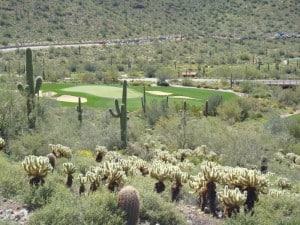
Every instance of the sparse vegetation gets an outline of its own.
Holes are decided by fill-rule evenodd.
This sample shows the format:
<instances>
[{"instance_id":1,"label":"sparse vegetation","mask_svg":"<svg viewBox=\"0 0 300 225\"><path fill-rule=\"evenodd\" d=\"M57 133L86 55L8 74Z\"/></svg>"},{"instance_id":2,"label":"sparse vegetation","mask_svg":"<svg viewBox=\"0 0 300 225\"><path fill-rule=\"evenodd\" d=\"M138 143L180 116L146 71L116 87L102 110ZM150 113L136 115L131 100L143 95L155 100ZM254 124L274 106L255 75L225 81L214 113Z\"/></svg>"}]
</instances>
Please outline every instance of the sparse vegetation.
<instances>
[{"instance_id":1,"label":"sparse vegetation","mask_svg":"<svg viewBox=\"0 0 300 225\"><path fill-rule=\"evenodd\" d=\"M0 172L0 204L3 198L25 205L30 214L27 224L117 224L141 224L180 225L189 224L186 218L195 220L207 218L205 212L217 224L294 224L300 224L299 212L300 128L299 122L300 88L291 82L299 81L300 54L299 30L299 13L294 0L277 2L232 0L223 2L170 0L156 1L61 1L41 2L4 0L0 8ZM72 46L63 45L24 50L28 45L55 44L76 43ZM65 95L73 96L76 100L58 102L56 98ZM279 86L269 84L280 80L285 81ZM25 48L5 49L15 45ZM14 224L13 220L4 220L3 223ZM87 42L95 42L90 47Z\"/></svg>"}]
</instances>

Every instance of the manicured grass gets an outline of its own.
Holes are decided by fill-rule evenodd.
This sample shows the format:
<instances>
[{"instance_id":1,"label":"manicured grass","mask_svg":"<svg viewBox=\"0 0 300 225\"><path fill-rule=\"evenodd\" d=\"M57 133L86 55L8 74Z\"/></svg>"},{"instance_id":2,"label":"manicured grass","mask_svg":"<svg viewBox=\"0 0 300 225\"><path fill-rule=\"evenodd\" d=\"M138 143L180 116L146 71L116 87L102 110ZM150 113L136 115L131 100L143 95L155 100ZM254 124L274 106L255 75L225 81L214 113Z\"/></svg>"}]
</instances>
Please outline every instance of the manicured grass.
<instances>
[{"instance_id":1,"label":"manicured grass","mask_svg":"<svg viewBox=\"0 0 300 225\"><path fill-rule=\"evenodd\" d=\"M87 98L88 102L83 104L84 106L101 108L106 109L114 107L114 98L121 99L122 95L122 85L90 85L68 84L54 84L46 83L42 85L42 91L45 92L52 91L57 93L56 97L64 94L69 95ZM181 98L174 98L174 96L184 96L189 97L194 99L185 99L189 105L193 105L197 107L202 107L208 98L213 95L219 94L223 96L224 101L229 101L235 98L237 96L232 93L212 90L208 90L195 88L179 87L167 87L151 86L147 86L146 91L158 91L171 93L169 96L169 104L180 104L185 100ZM143 91L143 86L133 86L129 85L128 88L128 107L127 107L129 111L140 110L141 108L141 99ZM147 104L149 104L153 101L160 101L167 98L166 96L162 96L151 94L146 92L146 96ZM61 106L72 106L77 105L74 103L61 102Z\"/></svg>"}]
</instances>

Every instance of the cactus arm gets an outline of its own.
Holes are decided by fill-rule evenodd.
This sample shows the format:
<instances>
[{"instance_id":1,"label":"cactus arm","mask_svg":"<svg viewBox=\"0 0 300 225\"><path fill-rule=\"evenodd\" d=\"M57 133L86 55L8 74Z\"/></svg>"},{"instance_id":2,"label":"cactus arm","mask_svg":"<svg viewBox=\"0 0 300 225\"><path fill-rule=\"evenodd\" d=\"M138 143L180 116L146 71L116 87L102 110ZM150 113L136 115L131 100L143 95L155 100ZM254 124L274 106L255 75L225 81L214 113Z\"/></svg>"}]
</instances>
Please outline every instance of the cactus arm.
<instances>
[{"instance_id":1,"label":"cactus arm","mask_svg":"<svg viewBox=\"0 0 300 225\"><path fill-rule=\"evenodd\" d=\"M34 93L37 94L38 94L42 85L42 80L43 82L42 77L38 76L35 80L35 85L36 83Z\"/></svg>"},{"instance_id":2,"label":"cactus arm","mask_svg":"<svg viewBox=\"0 0 300 225\"><path fill-rule=\"evenodd\" d=\"M111 109L109 109L110 114L114 117L120 117L121 113L121 112L118 101L119 100L115 99L115 105L116 113Z\"/></svg>"}]
</instances>

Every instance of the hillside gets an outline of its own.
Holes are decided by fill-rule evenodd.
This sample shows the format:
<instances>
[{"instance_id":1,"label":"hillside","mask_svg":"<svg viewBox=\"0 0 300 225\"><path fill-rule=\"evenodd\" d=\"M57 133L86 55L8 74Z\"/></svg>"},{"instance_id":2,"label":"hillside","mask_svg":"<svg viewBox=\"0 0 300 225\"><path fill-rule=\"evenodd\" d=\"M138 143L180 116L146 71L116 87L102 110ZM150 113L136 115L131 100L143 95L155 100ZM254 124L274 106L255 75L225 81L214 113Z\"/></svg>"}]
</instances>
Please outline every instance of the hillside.
<instances>
[{"instance_id":1,"label":"hillside","mask_svg":"<svg viewBox=\"0 0 300 225\"><path fill-rule=\"evenodd\" d=\"M2 0L0 8L0 45L13 45L17 43L48 42L63 42L96 41L106 39L164 35L175 34L180 34L192 36L203 36L220 35L244 37L274 36L278 31L294 35L300 31L300 24L295 22L300 18L300 5L298 0L276 1L269 0L259 1L255 0L247 1L239 0L219 1L203 0L199 1L193 0L151 0L104 1L94 0L61 0L45 1L23 0Z\"/></svg>"}]
</instances>

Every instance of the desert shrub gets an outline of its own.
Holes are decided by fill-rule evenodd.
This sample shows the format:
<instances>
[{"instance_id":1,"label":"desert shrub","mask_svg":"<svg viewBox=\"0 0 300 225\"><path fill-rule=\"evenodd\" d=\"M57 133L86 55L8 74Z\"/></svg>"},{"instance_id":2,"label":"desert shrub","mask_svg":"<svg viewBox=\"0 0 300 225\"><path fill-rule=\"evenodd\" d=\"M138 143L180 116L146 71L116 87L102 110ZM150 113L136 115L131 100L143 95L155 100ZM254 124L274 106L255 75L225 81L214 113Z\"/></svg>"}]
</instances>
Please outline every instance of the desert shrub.
<instances>
[{"instance_id":1,"label":"desert shrub","mask_svg":"<svg viewBox=\"0 0 300 225\"><path fill-rule=\"evenodd\" d=\"M300 102L300 90L298 87L296 90L290 89L284 89L277 94L277 98L279 103L282 105L294 107L298 105Z\"/></svg>"},{"instance_id":2,"label":"desert shrub","mask_svg":"<svg viewBox=\"0 0 300 225\"><path fill-rule=\"evenodd\" d=\"M240 91L244 93L252 93L254 86L254 84L253 83L248 81L245 81L241 83L240 86Z\"/></svg>"},{"instance_id":3,"label":"desert shrub","mask_svg":"<svg viewBox=\"0 0 300 225\"><path fill-rule=\"evenodd\" d=\"M22 194L23 201L27 206L30 209L34 209L39 208L46 205L50 202L50 198L54 195L54 189L55 191L53 184L49 183L46 179L46 183L42 186L32 186L32 187L28 184L27 186L23 187L23 191L24 191Z\"/></svg>"},{"instance_id":4,"label":"desert shrub","mask_svg":"<svg viewBox=\"0 0 300 225\"><path fill-rule=\"evenodd\" d=\"M1 173L0 180L0 192L3 197L7 198L11 198L15 197L20 190L20 187L22 187L27 184L25 184L24 175L25 175L22 169L21 165L15 164L12 160L8 159L6 155L0 152L0 169Z\"/></svg>"},{"instance_id":5,"label":"desert shrub","mask_svg":"<svg viewBox=\"0 0 300 225\"><path fill-rule=\"evenodd\" d=\"M182 80L181 84L182 86L186 86L193 87L194 85L193 81L190 79L186 78Z\"/></svg>"},{"instance_id":6,"label":"desert shrub","mask_svg":"<svg viewBox=\"0 0 300 225\"><path fill-rule=\"evenodd\" d=\"M140 215L140 221L152 225L158 224L163 225L181 225L185 224L185 222L178 211L173 203L171 203L171 194L170 189L166 189L162 194L157 194L154 190L154 185L155 181L150 179L147 177L135 177L127 181L137 189L140 195L141 204Z\"/></svg>"},{"instance_id":7,"label":"desert shrub","mask_svg":"<svg viewBox=\"0 0 300 225\"><path fill-rule=\"evenodd\" d=\"M147 107L146 112L146 117L149 124L149 125L153 126L159 119L163 117L167 117L168 115L169 110L168 107L168 103L166 100L158 101L153 100Z\"/></svg>"},{"instance_id":8,"label":"desert shrub","mask_svg":"<svg viewBox=\"0 0 300 225\"><path fill-rule=\"evenodd\" d=\"M287 130L288 130L290 135L291 135L297 139L300 139L300 128L299 123L295 122L297 121L292 121L292 120L288 122L287 126Z\"/></svg>"},{"instance_id":9,"label":"desert shrub","mask_svg":"<svg viewBox=\"0 0 300 225\"><path fill-rule=\"evenodd\" d=\"M299 199L287 195L287 196L274 197L268 196L262 196L256 206L255 205L254 213L251 217L251 215L239 214L236 218L226 219L225 221L225 225L236 225L240 224L253 225L257 224L258 220L260 225L278 224L279 225L294 225L299 224L300 220L300 211L298 206L300 202L299 203Z\"/></svg>"},{"instance_id":10,"label":"desert shrub","mask_svg":"<svg viewBox=\"0 0 300 225\"><path fill-rule=\"evenodd\" d=\"M46 225L55 224L61 225L66 224L74 225L79 224L87 224L114 225L124 225L125 223L122 217L123 213L117 206L117 202L115 194L106 192L105 194L97 192L84 198L80 198L73 193L66 190L61 190L59 189L55 191L58 193L52 198L51 202L44 207L35 211L33 215L30 218L29 225L42 224Z\"/></svg>"},{"instance_id":11,"label":"desert shrub","mask_svg":"<svg viewBox=\"0 0 300 225\"><path fill-rule=\"evenodd\" d=\"M231 102L227 102L218 107L217 110L218 114L220 117L222 119L229 122L230 124L234 124L235 122L239 122L241 119L242 110L238 103L239 102L233 101L229 101Z\"/></svg>"},{"instance_id":12,"label":"desert shrub","mask_svg":"<svg viewBox=\"0 0 300 225\"><path fill-rule=\"evenodd\" d=\"M216 116L218 114L217 110L218 106L220 106L223 102L222 96L220 95L214 95L208 98L208 115L211 116Z\"/></svg>"}]
</instances>

